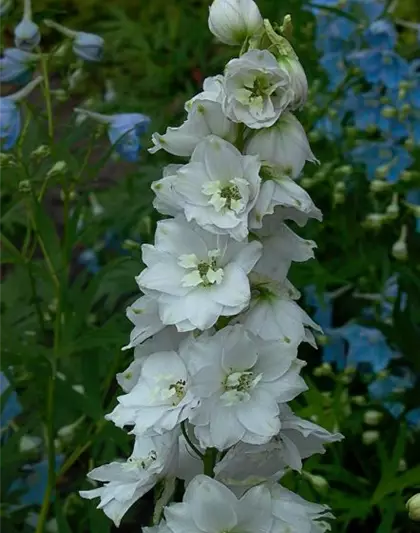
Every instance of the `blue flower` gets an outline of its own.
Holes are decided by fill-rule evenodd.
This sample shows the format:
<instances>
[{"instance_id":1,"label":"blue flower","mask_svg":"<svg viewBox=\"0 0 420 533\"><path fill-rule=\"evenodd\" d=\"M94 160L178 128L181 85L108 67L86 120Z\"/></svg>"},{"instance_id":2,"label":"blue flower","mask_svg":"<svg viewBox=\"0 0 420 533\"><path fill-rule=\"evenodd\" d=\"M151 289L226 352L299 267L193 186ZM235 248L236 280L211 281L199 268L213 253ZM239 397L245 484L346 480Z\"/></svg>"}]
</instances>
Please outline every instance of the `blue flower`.
<instances>
[{"instance_id":1,"label":"blue flower","mask_svg":"<svg viewBox=\"0 0 420 533\"><path fill-rule=\"evenodd\" d=\"M12 83L18 85L24 85L28 83L32 76L32 65L36 56L32 54L16 48L4 49L3 56L0 60L0 83Z\"/></svg>"},{"instance_id":2,"label":"blue flower","mask_svg":"<svg viewBox=\"0 0 420 533\"><path fill-rule=\"evenodd\" d=\"M401 372L402 375L391 375L379 378L374 381L368 386L368 390L371 397L376 400L385 400L394 394L398 394L414 387L415 381L414 375L408 369L403 369Z\"/></svg>"},{"instance_id":3,"label":"blue flower","mask_svg":"<svg viewBox=\"0 0 420 533\"><path fill-rule=\"evenodd\" d=\"M341 52L335 52L331 53L328 53L322 56L319 62L327 73L329 78L329 90L334 89L345 79L347 72L347 68L344 62L343 55Z\"/></svg>"},{"instance_id":4,"label":"blue flower","mask_svg":"<svg viewBox=\"0 0 420 533\"><path fill-rule=\"evenodd\" d=\"M357 367L361 365L367 365L376 373L386 368L391 360L395 357L395 353L388 345L382 332L374 328L369 328L353 323L337 328L337 332L348 342L347 365Z\"/></svg>"},{"instance_id":5,"label":"blue flower","mask_svg":"<svg viewBox=\"0 0 420 533\"><path fill-rule=\"evenodd\" d=\"M20 23L16 27L14 31L14 38L16 47L26 51L30 51L37 46L40 42L41 36L38 25L37 25L29 18L24 16Z\"/></svg>"},{"instance_id":6,"label":"blue flower","mask_svg":"<svg viewBox=\"0 0 420 533\"><path fill-rule=\"evenodd\" d=\"M370 48L385 49L393 49L396 43L397 39L397 34L394 25L388 21L380 19L374 22L366 29L364 33L364 37L366 41Z\"/></svg>"},{"instance_id":7,"label":"blue flower","mask_svg":"<svg viewBox=\"0 0 420 533\"><path fill-rule=\"evenodd\" d=\"M383 83L387 88L394 89L398 87L400 82L408 76L409 68L407 61L391 50L384 50L374 49L372 50L363 50L354 52L349 55L349 60L363 72L367 81L372 84Z\"/></svg>"},{"instance_id":8,"label":"blue flower","mask_svg":"<svg viewBox=\"0 0 420 533\"><path fill-rule=\"evenodd\" d=\"M150 123L150 118L142 114L136 113L119 114L113 116L109 126L108 133L109 138L116 150L123 159L127 161L134 162L138 160L141 147L140 138L147 130Z\"/></svg>"},{"instance_id":9,"label":"blue flower","mask_svg":"<svg viewBox=\"0 0 420 533\"><path fill-rule=\"evenodd\" d=\"M384 4L380 1L370 0L350 0L350 12L359 19L360 18L366 18L370 23L374 21L383 15L384 8Z\"/></svg>"},{"instance_id":10,"label":"blue flower","mask_svg":"<svg viewBox=\"0 0 420 533\"><path fill-rule=\"evenodd\" d=\"M358 38L354 34L357 27L356 23L346 18L328 14L328 15L321 14L317 16L317 24L315 42L317 49L325 53L347 52L354 48L355 42L358 42Z\"/></svg>"},{"instance_id":11,"label":"blue flower","mask_svg":"<svg viewBox=\"0 0 420 533\"><path fill-rule=\"evenodd\" d=\"M409 425L415 428L416 429L420 428L420 407L411 410L406 413L405 417Z\"/></svg>"},{"instance_id":12,"label":"blue flower","mask_svg":"<svg viewBox=\"0 0 420 533\"><path fill-rule=\"evenodd\" d=\"M81 32L77 32L75 37L73 41L73 50L76 55L86 61L98 62L102 59L104 46L104 39L96 34Z\"/></svg>"},{"instance_id":13,"label":"blue flower","mask_svg":"<svg viewBox=\"0 0 420 533\"><path fill-rule=\"evenodd\" d=\"M23 505L42 505L48 478L48 464L47 459L33 465L26 465L23 467L26 475L13 483L11 487L11 491L18 491L22 492L19 502ZM63 455L57 455L55 458L55 470L57 472L63 463L64 459Z\"/></svg>"},{"instance_id":14,"label":"blue flower","mask_svg":"<svg viewBox=\"0 0 420 533\"><path fill-rule=\"evenodd\" d=\"M306 286L304 291L307 304L314 308L312 316L315 322L320 325L327 338L326 343L322 346L323 354L322 358L324 362L335 363L339 370L343 370L346 366L345 361L345 345L343 341L333 328L333 315L332 298L330 294L326 293L322 294L321 296L317 294L316 289L314 285Z\"/></svg>"},{"instance_id":15,"label":"blue flower","mask_svg":"<svg viewBox=\"0 0 420 533\"><path fill-rule=\"evenodd\" d=\"M19 108L12 100L7 97L0 97L0 141L1 149L5 151L10 150L16 143L21 130L21 117Z\"/></svg>"},{"instance_id":16,"label":"blue flower","mask_svg":"<svg viewBox=\"0 0 420 533\"><path fill-rule=\"evenodd\" d=\"M4 428L8 426L8 424L22 412L21 406L18 400L18 396L14 390L9 391L10 387L9 382L4 374L0 371L0 395L3 396L3 394L7 395L7 398L5 402L2 401L0 417L0 428Z\"/></svg>"},{"instance_id":17,"label":"blue flower","mask_svg":"<svg viewBox=\"0 0 420 533\"><path fill-rule=\"evenodd\" d=\"M367 141L362 143L351 151L350 155L355 162L365 164L367 172L368 178L372 180L376 177L376 171L382 167L387 167L387 172L384 177L391 183L395 183L398 179L401 173L412 165L414 161L412 157L404 147L395 144L389 141Z\"/></svg>"},{"instance_id":18,"label":"blue flower","mask_svg":"<svg viewBox=\"0 0 420 533\"><path fill-rule=\"evenodd\" d=\"M79 264L83 265L89 273L94 274L98 273L100 269L99 259L96 253L93 249L86 249L79 254L78 260Z\"/></svg>"},{"instance_id":19,"label":"blue flower","mask_svg":"<svg viewBox=\"0 0 420 533\"><path fill-rule=\"evenodd\" d=\"M416 206L420 206L420 189L411 189L406 195L406 200L407 202ZM420 217L416 215L416 232L420 232Z\"/></svg>"}]
</instances>

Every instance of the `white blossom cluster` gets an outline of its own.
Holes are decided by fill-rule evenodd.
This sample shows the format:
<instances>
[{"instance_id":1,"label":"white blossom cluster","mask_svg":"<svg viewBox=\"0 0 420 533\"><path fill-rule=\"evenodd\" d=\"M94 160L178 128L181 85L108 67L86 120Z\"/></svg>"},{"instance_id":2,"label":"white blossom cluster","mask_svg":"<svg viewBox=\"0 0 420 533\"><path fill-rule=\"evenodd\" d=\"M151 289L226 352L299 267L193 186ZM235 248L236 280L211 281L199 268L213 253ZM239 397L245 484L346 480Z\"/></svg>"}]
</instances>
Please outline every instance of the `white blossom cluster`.
<instances>
[{"instance_id":1,"label":"white blossom cluster","mask_svg":"<svg viewBox=\"0 0 420 533\"><path fill-rule=\"evenodd\" d=\"M277 484L286 469L301 470L303 459L315 453L324 453L324 444L342 438L296 416L287 404L307 388L299 372L305 363L298 359L298 346L303 341L315 343L312 331L320 329L297 304L300 294L286 277L291 263L312 259L315 243L297 236L286 223L290 220L302 226L311 218L321 220L321 214L307 193L295 182L307 161L316 161L301 124L292 112L304 104L307 92L306 76L290 44L263 19L253 0L215 0L210 8L209 27L215 37L228 44L242 44L240 56L228 62L222 75L205 79L203 90L186 104L187 119L179 128L169 128L163 135L154 133L152 153L162 149L188 160L165 168L161 179L153 184L155 210L168 217L157 224L154 244L141 247L145 268L136 279L143 295L128 308L127 315L134 326L126 349L134 348L134 361L116 378L123 391L114 410L106 417L119 427L128 429L134 437L134 450L128 460L102 466L89 473L89 478L103 485L80 494L87 498L100 498L99 508L118 525L126 511L157 483L166 488L174 478L186 481L186 491L182 502L169 504L172 494L163 488L163 504L149 533L287 533L319 533L331 529L325 519L331 516L325 506L308 502Z\"/></svg>"}]
</instances>

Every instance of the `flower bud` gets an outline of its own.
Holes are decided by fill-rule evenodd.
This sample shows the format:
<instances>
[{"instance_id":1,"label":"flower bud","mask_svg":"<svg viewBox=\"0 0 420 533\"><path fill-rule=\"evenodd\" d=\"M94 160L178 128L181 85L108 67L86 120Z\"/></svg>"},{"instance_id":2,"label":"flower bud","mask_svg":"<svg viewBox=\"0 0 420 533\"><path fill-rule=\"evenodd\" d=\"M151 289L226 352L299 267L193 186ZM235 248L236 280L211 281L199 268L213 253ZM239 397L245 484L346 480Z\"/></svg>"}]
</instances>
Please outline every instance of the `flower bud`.
<instances>
[{"instance_id":1,"label":"flower bud","mask_svg":"<svg viewBox=\"0 0 420 533\"><path fill-rule=\"evenodd\" d=\"M420 176L420 173L414 171L408 170L406 170L401 173L400 178L403 182L409 183L409 182L413 181Z\"/></svg>"},{"instance_id":2,"label":"flower bud","mask_svg":"<svg viewBox=\"0 0 420 533\"><path fill-rule=\"evenodd\" d=\"M394 107L387 105L385 105L383 109L381 111L381 115L385 118L393 118L397 116L397 109Z\"/></svg>"},{"instance_id":3,"label":"flower bud","mask_svg":"<svg viewBox=\"0 0 420 533\"><path fill-rule=\"evenodd\" d=\"M318 162L311 150L305 131L300 123L293 114L286 112L279 119L275 125L269 128L263 128L254 133L247 142L245 148L245 153L249 155L258 155L262 161L268 162L270 165L274 166L285 175L295 179L298 177L304 166L306 161L314 162Z\"/></svg>"},{"instance_id":4,"label":"flower bud","mask_svg":"<svg viewBox=\"0 0 420 533\"><path fill-rule=\"evenodd\" d=\"M81 423L83 420L83 416L82 416L73 423L62 427L58 429L57 434L60 439L64 441L71 440L77 428Z\"/></svg>"},{"instance_id":5,"label":"flower bud","mask_svg":"<svg viewBox=\"0 0 420 533\"><path fill-rule=\"evenodd\" d=\"M126 250L133 251L137 251L141 250L141 244L131 239L125 239L122 244L122 248Z\"/></svg>"},{"instance_id":6,"label":"flower bud","mask_svg":"<svg viewBox=\"0 0 420 533\"><path fill-rule=\"evenodd\" d=\"M37 161L39 161L49 156L50 154L50 149L48 145L39 145L29 156Z\"/></svg>"},{"instance_id":7,"label":"flower bud","mask_svg":"<svg viewBox=\"0 0 420 533\"><path fill-rule=\"evenodd\" d=\"M73 386L72 385L72 389L76 392L82 395L86 394L85 393L85 389L82 384L77 384Z\"/></svg>"},{"instance_id":8,"label":"flower bud","mask_svg":"<svg viewBox=\"0 0 420 533\"><path fill-rule=\"evenodd\" d=\"M375 172L375 177L382 180L386 179L389 174L391 167L391 165L389 164L385 164L378 167L377 168Z\"/></svg>"},{"instance_id":9,"label":"flower bud","mask_svg":"<svg viewBox=\"0 0 420 533\"><path fill-rule=\"evenodd\" d=\"M407 137L404 142L404 146L408 151L412 151L416 146L416 144L415 140L411 137Z\"/></svg>"},{"instance_id":10,"label":"flower bud","mask_svg":"<svg viewBox=\"0 0 420 533\"><path fill-rule=\"evenodd\" d=\"M23 180L19 182L18 186L19 192L23 193L24 194L31 192L32 189L31 184L29 180Z\"/></svg>"},{"instance_id":11,"label":"flower bud","mask_svg":"<svg viewBox=\"0 0 420 533\"><path fill-rule=\"evenodd\" d=\"M332 367L330 363L324 362L319 366L315 368L314 368L313 372L314 376L319 377L324 376L328 376L332 374Z\"/></svg>"},{"instance_id":12,"label":"flower bud","mask_svg":"<svg viewBox=\"0 0 420 533\"><path fill-rule=\"evenodd\" d=\"M399 461L398 468L398 472L403 472L407 470L407 464L404 458L401 458Z\"/></svg>"},{"instance_id":13,"label":"flower bud","mask_svg":"<svg viewBox=\"0 0 420 533\"><path fill-rule=\"evenodd\" d=\"M101 216L105 211L104 207L100 204L95 194L91 192L88 196L90 204L91 204L92 213L95 217L97 216Z\"/></svg>"},{"instance_id":14,"label":"flower bud","mask_svg":"<svg viewBox=\"0 0 420 533\"><path fill-rule=\"evenodd\" d=\"M318 475L314 475L304 471L302 471L302 476L307 479L316 491L320 493L324 493L328 490L329 486L328 482L327 481L324 477Z\"/></svg>"},{"instance_id":15,"label":"flower bud","mask_svg":"<svg viewBox=\"0 0 420 533\"><path fill-rule=\"evenodd\" d=\"M67 163L64 161L57 161L51 168L47 173L47 177L49 178L60 175L64 175L67 171Z\"/></svg>"},{"instance_id":16,"label":"flower bud","mask_svg":"<svg viewBox=\"0 0 420 533\"><path fill-rule=\"evenodd\" d=\"M371 213L366 216L366 217L362 224L365 228L370 229L380 229L386 220L386 215L379 213Z\"/></svg>"},{"instance_id":17,"label":"flower bud","mask_svg":"<svg viewBox=\"0 0 420 533\"><path fill-rule=\"evenodd\" d=\"M387 206L386 210L386 214L392 219L396 218L398 216L399 212L399 208L398 193L394 193L392 199L391 203Z\"/></svg>"},{"instance_id":18,"label":"flower bud","mask_svg":"<svg viewBox=\"0 0 420 533\"><path fill-rule=\"evenodd\" d=\"M406 507L408 511L409 518L414 521L420 521L420 493L417 493L408 500L406 504Z\"/></svg>"},{"instance_id":19,"label":"flower bud","mask_svg":"<svg viewBox=\"0 0 420 533\"><path fill-rule=\"evenodd\" d=\"M362 433L362 440L363 444L368 445L372 444L378 440L380 435L379 431L373 430L369 430Z\"/></svg>"},{"instance_id":20,"label":"flower bud","mask_svg":"<svg viewBox=\"0 0 420 533\"><path fill-rule=\"evenodd\" d=\"M98 62L102 59L104 46L104 39L98 35L89 33L82 32L78 32L73 42L73 50L76 55L86 61Z\"/></svg>"},{"instance_id":21,"label":"flower bud","mask_svg":"<svg viewBox=\"0 0 420 533\"><path fill-rule=\"evenodd\" d=\"M388 189L390 185L387 181L375 179L370 183L370 188L371 192L375 193L379 193L384 191Z\"/></svg>"},{"instance_id":22,"label":"flower bud","mask_svg":"<svg viewBox=\"0 0 420 533\"><path fill-rule=\"evenodd\" d=\"M334 205L341 205L345 203L345 195L341 192L339 192L335 191L333 195L333 201Z\"/></svg>"},{"instance_id":23,"label":"flower bud","mask_svg":"<svg viewBox=\"0 0 420 533\"><path fill-rule=\"evenodd\" d=\"M367 401L365 396L361 395L357 395L352 397L352 402L356 405L361 406L366 405Z\"/></svg>"},{"instance_id":24,"label":"flower bud","mask_svg":"<svg viewBox=\"0 0 420 533\"><path fill-rule=\"evenodd\" d=\"M33 64L39 59L39 55L24 51L17 48L8 48L3 51L3 56L0 60L0 83L11 83L17 85L25 85L31 80L33 69Z\"/></svg>"},{"instance_id":25,"label":"flower bud","mask_svg":"<svg viewBox=\"0 0 420 533\"><path fill-rule=\"evenodd\" d=\"M282 56L278 59L278 63L284 67L288 72L290 76L291 88L294 94L294 97L290 106L291 110L302 108L306 102L308 91L308 84L305 72L298 58L294 56Z\"/></svg>"},{"instance_id":26,"label":"flower bud","mask_svg":"<svg viewBox=\"0 0 420 533\"><path fill-rule=\"evenodd\" d=\"M399 239L393 244L392 249L392 254L394 258L400 261L404 261L408 259L407 238L407 226L403 224L401 231Z\"/></svg>"},{"instance_id":27,"label":"flower bud","mask_svg":"<svg viewBox=\"0 0 420 533\"><path fill-rule=\"evenodd\" d=\"M3 152L0 152L0 168L6 168L16 166L16 162L15 157L11 154L7 154Z\"/></svg>"},{"instance_id":28,"label":"flower bud","mask_svg":"<svg viewBox=\"0 0 420 533\"><path fill-rule=\"evenodd\" d=\"M40 444L42 443L42 439L38 437L34 437L29 435L25 435L23 436L22 436L19 442L19 450L21 453L25 453L29 452L34 451L39 448Z\"/></svg>"},{"instance_id":29,"label":"flower bud","mask_svg":"<svg viewBox=\"0 0 420 533\"><path fill-rule=\"evenodd\" d=\"M364 418L363 416L364 423L371 426L375 426L379 424L383 417L383 413L373 410L369 410L364 413Z\"/></svg>"},{"instance_id":30,"label":"flower bud","mask_svg":"<svg viewBox=\"0 0 420 533\"><path fill-rule=\"evenodd\" d=\"M214 36L222 42L229 45L241 45L250 36L258 32L263 27L263 20L259 10L256 4L253 0L214 0L209 10L208 25L211 32Z\"/></svg>"},{"instance_id":31,"label":"flower bud","mask_svg":"<svg viewBox=\"0 0 420 533\"><path fill-rule=\"evenodd\" d=\"M35 24L32 20L32 15L31 0L24 0L24 14L22 20L16 27L14 31L14 38L16 47L26 51L30 51L40 43L41 37L38 25Z\"/></svg>"}]
</instances>

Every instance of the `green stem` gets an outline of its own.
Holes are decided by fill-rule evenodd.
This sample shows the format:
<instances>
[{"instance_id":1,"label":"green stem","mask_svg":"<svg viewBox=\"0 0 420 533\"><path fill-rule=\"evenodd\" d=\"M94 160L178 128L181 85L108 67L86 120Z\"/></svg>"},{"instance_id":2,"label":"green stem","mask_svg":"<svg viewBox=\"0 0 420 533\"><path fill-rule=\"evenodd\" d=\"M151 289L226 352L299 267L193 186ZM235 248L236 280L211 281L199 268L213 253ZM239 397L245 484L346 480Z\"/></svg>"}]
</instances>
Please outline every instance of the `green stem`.
<instances>
[{"instance_id":1,"label":"green stem","mask_svg":"<svg viewBox=\"0 0 420 533\"><path fill-rule=\"evenodd\" d=\"M181 430L184 437L188 444L191 448L197 455L200 458L204 461L205 460L205 456L193 443L188 435L185 425L185 422L181 422Z\"/></svg>"},{"instance_id":2,"label":"green stem","mask_svg":"<svg viewBox=\"0 0 420 533\"><path fill-rule=\"evenodd\" d=\"M54 131L53 120L52 105L50 88L49 79L47 57L41 53L41 68L43 79L43 90L46 106L48 126L48 134L51 141L53 141Z\"/></svg>"},{"instance_id":3,"label":"green stem","mask_svg":"<svg viewBox=\"0 0 420 533\"><path fill-rule=\"evenodd\" d=\"M210 477L214 477L214 467L216 462L217 450L214 448L208 448L205 454L203 459L204 467L204 474Z\"/></svg>"}]
</instances>

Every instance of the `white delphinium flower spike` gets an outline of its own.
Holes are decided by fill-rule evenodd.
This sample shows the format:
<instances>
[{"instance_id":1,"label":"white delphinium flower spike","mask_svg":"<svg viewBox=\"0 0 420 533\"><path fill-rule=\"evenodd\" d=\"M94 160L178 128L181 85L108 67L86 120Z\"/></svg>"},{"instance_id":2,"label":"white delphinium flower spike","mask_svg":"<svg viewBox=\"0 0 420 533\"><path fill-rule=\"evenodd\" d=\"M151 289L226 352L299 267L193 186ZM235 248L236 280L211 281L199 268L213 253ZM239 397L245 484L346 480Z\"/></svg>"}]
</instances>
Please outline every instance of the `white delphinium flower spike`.
<instances>
[{"instance_id":1,"label":"white delphinium flower spike","mask_svg":"<svg viewBox=\"0 0 420 533\"><path fill-rule=\"evenodd\" d=\"M290 77L287 71L279 65L273 54L266 50L250 50L238 58L232 59L225 68L224 87L225 92L222 104L225 113L232 121L242 123L252 129L266 128L274 124L292 101L293 95L290 82Z\"/></svg>"},{"instance_id":2,"label":"white delphinium flower spike","mask_svg":"<svg viewBox=\"0 0 420 533\"><path fill-rule=\"evenodd\" d=\"M143 260L147 267L136 279L141 290L157 300L160 318L165 325L176 325L178 331L188 331L197 328L203 330L212 327L221 315L232 316L240 312L248 305L250 298L250 290L248 274L261 256L261 244L255 241L238 243L227 236L209 234L194 224L189 224L182 216L171 220L165 220L158 223L155 238L155 245L142 245Z\"/></svg>"},{"instance_id":3,"label":"white delphinium flower spike","mask_svg":"<svg viewBox=\"0 0 420 533\"><path fill-rule=\"evenodd\" d=\"M229 235L240 242L248 236L248 216L257 199L260 187L260 162L257 156L244 156L230 143L212 134L199 144L194 151L191 158L191 162L177 170L175 175L165 177L152 185L157 195L157 201L155 205L162 206L164 212L169 211L166 207L168 194L172 201L183 211L188 221L195 220L200 227L212 233Z\"/></svg>"},{"instance_id":4,"label":"white delphinium flower spike","mask_svg":"<svg viewBox=\"0 0 420 533\"><path fill-rule=\"evenodd\" d=\"M178 432L171 432L162 436L147 438L136 439L133 452L126 462L114 462L96 468L89 473L88 477L93 480L103 482L105 486L85 491L80 491L80 495L84 498L91 499L99 497L101 500L98 506L118 526L123 516L131 506L155 485L157 481L177 465L178 443Z\"/></svg>"},{"instance_id":5,"label":"white delphinium flower spike","mask_svg":"<svg viewBox=\"0 0 420 533\"><path fill-rule=\"evenodd\" d=\"M197 358L201 358L201 368L192 377L192 391L201 401L191 419L197 437L202 447L214 447L222 451L240 441L256 444L268 442L280 429L278 402L288 402L307 388L299 373L303 363L297 359L297 349L294 345L282 346L277 343L267 343L258 339L239 325L226 327L207 339L197 341L197 349L198 355L195 361L196 370L200 365Z\"/></svg>"}]
</instances>

